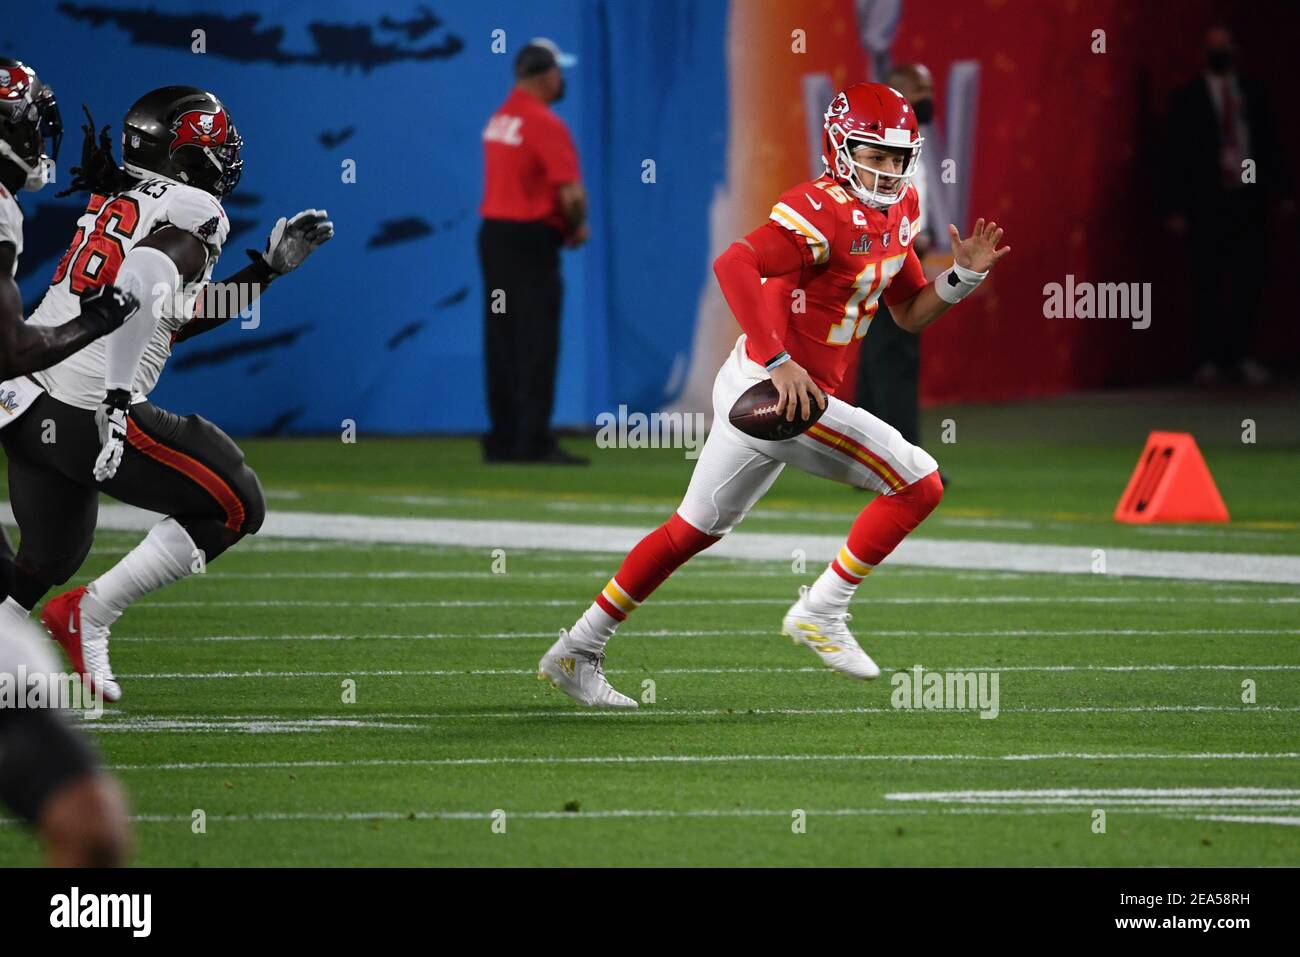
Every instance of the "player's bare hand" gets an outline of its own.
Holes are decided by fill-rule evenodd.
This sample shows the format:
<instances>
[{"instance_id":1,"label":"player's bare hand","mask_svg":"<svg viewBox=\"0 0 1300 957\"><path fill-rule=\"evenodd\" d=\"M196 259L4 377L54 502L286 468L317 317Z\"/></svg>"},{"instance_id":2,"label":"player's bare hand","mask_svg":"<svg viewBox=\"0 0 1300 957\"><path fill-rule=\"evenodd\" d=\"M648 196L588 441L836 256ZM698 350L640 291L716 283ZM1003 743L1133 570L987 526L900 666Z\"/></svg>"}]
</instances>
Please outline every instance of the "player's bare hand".
<instances>
[{"instance_id":1,"label":"player's bare hand","mask_svg":"<svg viewBox=\"0 0 1300 957\"><path fill-rule=\"evenodd\" d=\"M1004 256L1010 252L1010 246L998 247L1003 235L1003 230L993 221L986 222L981 218L976 221L970 236L963 241L955 225L949 224L952 251L956 264L976 272L985 273Z\"/></svg>"},{"instance_id":2,"label":"player's bare hand","mask_svg":"<svg viewBox=\"0 0 1300 957\"><path fill-rule=\"evenodd\" d=\"M784 414L787 421L793 422L797 411L801 419L806 420L811 417L812 403L817 403L820 408L825 410L827 402L826 396L812 379L804 368L792 359L781 364L771 371L770 376L779 393L777 412L778 416Z\"/></svg>"}]
</instances>

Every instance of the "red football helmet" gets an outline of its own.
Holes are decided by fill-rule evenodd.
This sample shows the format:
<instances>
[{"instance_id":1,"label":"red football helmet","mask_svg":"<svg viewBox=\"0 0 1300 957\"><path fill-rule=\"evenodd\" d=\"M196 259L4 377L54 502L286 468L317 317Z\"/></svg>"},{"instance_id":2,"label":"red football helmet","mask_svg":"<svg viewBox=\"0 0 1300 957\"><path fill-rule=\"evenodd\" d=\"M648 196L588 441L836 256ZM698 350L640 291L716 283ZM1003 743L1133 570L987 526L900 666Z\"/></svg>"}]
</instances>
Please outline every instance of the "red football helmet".
<instances>
[{"instance_id":1,"label":"red football helmet","mask_svg":"<svg viewBox=\"0 0 1300 957\"><path fill-rule=\"evenodd\" d=\"M845 185L862 201L877 207L892 206L902 199L906 186L916 172L923 140L912 107L900 93L887 85L878 83L857 83L846 88L833 99L824 116L823 160L828 172ZM874 169L854 160L851 150L866 143L907 152L903 172L896 174ZM900 181L893 191L881 191L882 181Z\"/></svg>"}]
</instances>

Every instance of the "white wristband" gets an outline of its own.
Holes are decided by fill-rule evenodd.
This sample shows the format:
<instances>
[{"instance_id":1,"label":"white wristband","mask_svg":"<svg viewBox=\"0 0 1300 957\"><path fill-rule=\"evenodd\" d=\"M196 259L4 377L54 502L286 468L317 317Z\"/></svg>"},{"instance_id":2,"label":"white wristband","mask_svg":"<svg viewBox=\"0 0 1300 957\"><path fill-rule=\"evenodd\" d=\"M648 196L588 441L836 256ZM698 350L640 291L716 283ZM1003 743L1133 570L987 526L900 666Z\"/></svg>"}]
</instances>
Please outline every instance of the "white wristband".
<instances>
[{"instance_id":1,"label":"white wristband","mask_svg":"<svg viewBox=\"0 0 1300 957\"><path fill-rule=\"evenodd\" d=\"M988 271L977 272L955 263L954 265L937 277L934 282L936 294L943 300L951 304L957 303L974 291L988 275Z\"/></svg>"},{"instance_id":2,"label":"white wristband","mask_svg":"<svg viewBox=\"0 0 1300 957\"><path fill-rule=\"evenodd\" d=\"M791 359L791 357L787 351L783 351L765 365L766 371L770 372Z\"/></svg>"}]
</instances>

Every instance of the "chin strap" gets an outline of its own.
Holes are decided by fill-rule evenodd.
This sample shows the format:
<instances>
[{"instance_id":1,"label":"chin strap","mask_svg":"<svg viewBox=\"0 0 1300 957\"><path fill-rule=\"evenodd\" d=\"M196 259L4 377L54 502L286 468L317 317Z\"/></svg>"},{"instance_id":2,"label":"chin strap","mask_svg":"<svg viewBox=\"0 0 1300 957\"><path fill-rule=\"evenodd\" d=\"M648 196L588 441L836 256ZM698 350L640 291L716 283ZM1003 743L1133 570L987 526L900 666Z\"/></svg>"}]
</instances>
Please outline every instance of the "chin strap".
<instances>
[{"instance_id":1,"label":"chin strap","mask_svg":"<svg viewBox=\"0 0 1300 957\"><path fill-rule=\"evenodd\" d=\"M849 190L858 200L872 209L882 212L891 208L901 200L901 193L898 200L893 203L888 203L870 198L870 192L857 190L849 184L845 184Z\"/></svg>"}]
</instances>

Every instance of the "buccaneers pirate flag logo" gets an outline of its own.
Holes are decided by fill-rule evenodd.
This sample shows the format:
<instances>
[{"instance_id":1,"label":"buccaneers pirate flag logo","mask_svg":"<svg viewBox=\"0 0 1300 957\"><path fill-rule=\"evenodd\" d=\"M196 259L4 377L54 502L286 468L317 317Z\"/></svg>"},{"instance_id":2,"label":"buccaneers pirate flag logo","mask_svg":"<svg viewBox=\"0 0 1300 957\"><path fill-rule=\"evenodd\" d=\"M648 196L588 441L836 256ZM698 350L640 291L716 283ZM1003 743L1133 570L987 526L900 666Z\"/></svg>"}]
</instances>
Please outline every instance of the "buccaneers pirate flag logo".
<instances>
[{"instance_id":1,"label":"buccaneers pirate flag logo","mask_svg":"<svg viewBox=\"0 0 1300 957\"><path fill-rule=\"evenodd\" d=\"M10 100L19 99L25 96L29 88L28 76L23 69L16 67L6 67L0 66L0 100Z\"/></svg>"},{"instance_id":2,"label":"buccaneers pirate flag logo","mask_svg":"<svg viewBox=\"0 0 1300 957\"><path fill-rule=\"evenodd\" d=\"M181 146L194 145L205 148L222 145L226 142L229 126L228 119L224 111L211 112L192 109L177 118L172 127L173 138L170 147L170 153L175 153Z\"/></svg>"}]
</instances>

